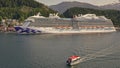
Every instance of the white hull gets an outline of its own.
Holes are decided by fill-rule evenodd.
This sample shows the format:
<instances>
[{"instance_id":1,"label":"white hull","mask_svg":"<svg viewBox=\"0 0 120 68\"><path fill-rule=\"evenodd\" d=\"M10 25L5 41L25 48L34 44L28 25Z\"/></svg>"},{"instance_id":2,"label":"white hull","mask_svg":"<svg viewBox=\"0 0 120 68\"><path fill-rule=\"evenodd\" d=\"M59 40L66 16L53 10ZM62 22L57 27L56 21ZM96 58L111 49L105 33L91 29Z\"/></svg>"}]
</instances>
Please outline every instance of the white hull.
<instances>
[{"instance_id":1,"label":"white hull","mask_svg":"<svg viewBox=\"0 0 120 68\"><path fill-rule=\"evenodd\" d=\"M72 62L69 64L72 65L70 66L75 65L80 63L80 60L76 60L78 61Z\"/></svg>"},{"instance_id":2,"label":"white hull","mask_svg":"<svg viewBox=\"0 0 120 68\"><path fill-rule=\"evenodd\" d=\"M108 29L104 28L100 28L90 29L87 28L86 30L86 28L82 29L84 28L80 29L82 28L76 29L69 28L69 29L64 28L60 28L48 27L24 27L20 26L22 27L18 26L16 27L15 28L19 34L34 34L45 33L49 33L62 34L76 33L101 33L114 32L116 31L114 27L109 29L107 28Z\"/></svg>"},{"instance_id":3,"label":"white hull","mask_svg":"<svg viewBox=\"0 0 120 68\"><path fill-rule=\"evenodd\" d=\"M115 32L117 30L114 29L110 29L112 30L108 29L110 30L100 28L98 29L58 29L50 27L45 27L47 28L43 27L38 27L40 28L36 27L29 27L29 28L37 30L40 30L42 34L43 33L100 33L111 32Z\"/></svg>"}]
</instances>

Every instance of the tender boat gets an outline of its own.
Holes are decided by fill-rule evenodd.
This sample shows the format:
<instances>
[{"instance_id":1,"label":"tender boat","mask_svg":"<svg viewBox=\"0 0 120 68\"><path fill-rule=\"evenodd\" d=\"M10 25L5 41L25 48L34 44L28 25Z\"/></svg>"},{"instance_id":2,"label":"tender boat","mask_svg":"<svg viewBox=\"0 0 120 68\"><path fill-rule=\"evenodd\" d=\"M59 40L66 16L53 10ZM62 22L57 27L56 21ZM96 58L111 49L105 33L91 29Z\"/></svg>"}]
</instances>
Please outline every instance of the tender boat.
<instances>
[{"instance_id":1,"label":"tender boat","mask_svg":"<svg viewBox=\"0 0 120 68\"><path fill-rule=\"evenodd\" d=\"M67 61L67 63L66 61L67 65L71 65L69 66L75 65L79 63L80 63L80 57L75 55L71 56L70 56Z\"/></svg>"}]
</instances>

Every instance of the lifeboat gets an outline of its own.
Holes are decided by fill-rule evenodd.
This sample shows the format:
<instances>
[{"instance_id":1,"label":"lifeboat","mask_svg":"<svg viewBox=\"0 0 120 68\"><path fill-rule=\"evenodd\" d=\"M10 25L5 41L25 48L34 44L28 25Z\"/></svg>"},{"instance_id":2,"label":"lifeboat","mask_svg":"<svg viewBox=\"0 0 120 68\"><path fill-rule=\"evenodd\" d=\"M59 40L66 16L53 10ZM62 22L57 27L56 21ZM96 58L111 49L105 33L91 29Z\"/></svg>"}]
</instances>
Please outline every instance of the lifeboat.
<instances>
[{"instance_id":1,"label":"lifeboat","mask_svg":"<svg viewBox=\"0 0 120 68\"><path fill-rule=\"evenodd\" d=\"M75 65L79 63L80 63L80 57L75 55L71 56L70 56L66 62L68 66L69 65L70 66Z\"/></svg>"}]
</instances>

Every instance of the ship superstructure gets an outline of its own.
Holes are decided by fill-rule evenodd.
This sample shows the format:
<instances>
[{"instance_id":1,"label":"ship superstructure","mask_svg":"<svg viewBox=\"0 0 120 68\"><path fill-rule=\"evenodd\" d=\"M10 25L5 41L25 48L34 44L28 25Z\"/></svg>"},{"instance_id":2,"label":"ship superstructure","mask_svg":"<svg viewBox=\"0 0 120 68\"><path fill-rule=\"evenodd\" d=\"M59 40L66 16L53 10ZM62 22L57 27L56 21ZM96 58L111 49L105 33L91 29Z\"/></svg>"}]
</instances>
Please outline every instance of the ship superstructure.
<instances>
[{"instance_id":1,"label":"ship superstructure","mask_svg":"<svg viewBox=\"0 0 120 68\"><path fill-rule=\"evenodd\" d=\"M105 32L112 32L116 31L114 26L111 20L106 18L107 17L101 16L97 16L94 14L87 14L83 15L79 14L78 16L74 16L74 18L61 18L57 15L59 14L50 14L49 17L45 17L41 16L38 14L39 15L32 16L26 19L24 25L22 26L16 26L15 28L18 33L25 34L29 34L34 33L32 34L41 33L96 33L100 32L98 33Z\"/></svg>"}]
</instances>

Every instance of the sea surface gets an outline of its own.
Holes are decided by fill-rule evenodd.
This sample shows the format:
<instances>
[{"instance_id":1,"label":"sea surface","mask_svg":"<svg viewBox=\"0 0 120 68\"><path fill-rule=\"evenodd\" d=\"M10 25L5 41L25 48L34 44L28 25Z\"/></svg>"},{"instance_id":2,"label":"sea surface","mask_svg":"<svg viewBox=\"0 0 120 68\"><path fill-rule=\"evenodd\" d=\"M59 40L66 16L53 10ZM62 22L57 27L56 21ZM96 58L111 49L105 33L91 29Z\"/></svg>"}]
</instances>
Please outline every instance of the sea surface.
<instances>
[{"instance_id":1,"label":"sea surface","mask_svg":"<svg viewBox=\"0 0 120 68\"><path fill-rule=\"evenodd\" d=\"M32 35L21 35L14 33L0 33L0 68L120 68L120 32L114 32L112 33L106 33L88 34L50 34ZM83 60L81 63L74 66L67 66L66 63L67 58L72 55L76 55L81 56L81 57Z\"/></svg>"}]
</instances>

